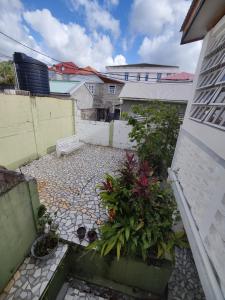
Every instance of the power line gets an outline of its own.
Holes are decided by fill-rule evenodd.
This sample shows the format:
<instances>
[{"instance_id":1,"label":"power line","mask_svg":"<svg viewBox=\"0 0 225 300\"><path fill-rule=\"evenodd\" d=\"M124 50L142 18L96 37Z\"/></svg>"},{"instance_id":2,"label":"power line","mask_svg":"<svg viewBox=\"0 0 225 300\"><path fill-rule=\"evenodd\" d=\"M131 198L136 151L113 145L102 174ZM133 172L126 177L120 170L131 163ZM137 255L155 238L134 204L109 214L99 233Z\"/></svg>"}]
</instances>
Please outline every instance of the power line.
<instances>
[{"instance_id":1,"label":"power line","mask_svg":"<svg viewBox=\"0 0 225 300\"><path fill-rule=\"evenodd\" d=\"M88 73L88 75L91 75L90 72L95 75L100 75L107 78L112 79L119 81L121 79L115 78L117 77L112 76L108 73L101 72L95 71L97 72L86 70L85 70L82 68L77 67L77 68L74 67L65 63L65 62L59 60L48 55L29 46L21 42L5 33L1 31L0 30L0 34L1 34L14 42L19 44L24 47L39 54L48 58L54 61L59 63L63 63L68 69L75 70L81 70ZM125 75L116 73L110 73L117 76L121 76L125 77ZM133 80L126 80L124 81L133 82L138 82L137 80L131 81ZM129 75L129 77L136 78L138 77L134 75ZM158 79L155 77L148 77L148 79ZM141 76L138 78L145 78L145 76ZM53 68L55 66L51 64L50 64ZM5 55L4 55L6 57L10 57ZM12 59L11 56L10 59ZM142 83L144 83L143 80ZM145 83L147 83L146 80ZM76 75L75 73L74 75ZM79 75L78 73L77 75Z\"/></svg>"}]
</instances>

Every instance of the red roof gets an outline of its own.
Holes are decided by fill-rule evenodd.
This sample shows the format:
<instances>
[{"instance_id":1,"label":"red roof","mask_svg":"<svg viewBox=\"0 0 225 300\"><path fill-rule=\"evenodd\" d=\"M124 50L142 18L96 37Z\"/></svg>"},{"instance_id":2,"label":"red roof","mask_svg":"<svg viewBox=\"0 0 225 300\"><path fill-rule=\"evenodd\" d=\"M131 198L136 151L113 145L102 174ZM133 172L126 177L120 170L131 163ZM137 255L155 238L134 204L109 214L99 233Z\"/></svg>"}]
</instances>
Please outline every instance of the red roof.
<instances>
[{"instance_id":1,"label":"red roof","mask_svg":"<svg viewBox=\"0 0 225 300\"><path fill-rule=\"evenodd\" d=\"M166 80L181 81L193 81L194 75L195 74L185 72L181 72L181 73L172 74L165 77L162 77L161 80Z\"/></svg>"},{"instance_id":2,"label":"red roof","mask_svg":"<svg viewBox=\"0 0 225 300\"><path fill-rule=\"evenodd\" d=\"M60 74L74 75L93 75L93 74L99 77L103 82L110 83L122 83L121 81L117 80L111 79L105 76L100 73L95 69L89 66L83 68L79 68L77 65L72 62L63 62L50 67L49 66L49 70L56 72Z\"/></svg>"}]
</instances>

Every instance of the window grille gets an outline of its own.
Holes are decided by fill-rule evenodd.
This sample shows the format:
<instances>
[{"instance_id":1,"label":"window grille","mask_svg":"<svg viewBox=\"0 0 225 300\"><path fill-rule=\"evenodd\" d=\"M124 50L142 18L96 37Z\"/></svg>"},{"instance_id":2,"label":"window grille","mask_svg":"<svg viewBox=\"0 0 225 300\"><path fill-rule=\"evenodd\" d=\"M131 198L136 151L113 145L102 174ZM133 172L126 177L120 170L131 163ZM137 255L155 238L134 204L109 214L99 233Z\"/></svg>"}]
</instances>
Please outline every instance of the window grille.
<instances>
[{"instance_id":1,"label":"window grille","mask_svg":"<svg viewBox=\"0 0 225 300\"><path fill-rule=\"evenodd\" d=\"M218 128L225 129L225 24L222 30L218 33L210 37L206 51L201 68L196 89L195 94L191 108L190 113L190 118L199 122L214 126Z\"/></svg>"}]
</instances>

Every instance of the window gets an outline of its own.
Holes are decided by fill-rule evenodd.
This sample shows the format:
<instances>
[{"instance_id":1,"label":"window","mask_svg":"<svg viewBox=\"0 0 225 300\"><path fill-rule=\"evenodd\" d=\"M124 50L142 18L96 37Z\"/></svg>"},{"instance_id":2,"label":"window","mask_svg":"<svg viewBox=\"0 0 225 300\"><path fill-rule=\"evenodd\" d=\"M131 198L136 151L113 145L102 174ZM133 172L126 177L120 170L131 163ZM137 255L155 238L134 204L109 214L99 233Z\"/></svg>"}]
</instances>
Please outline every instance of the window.
<instances>
[{"instance_id":1,"label":"window","mask_svg":"<svg viewBox=\"0 0 225 300\"><path fill-rule=\"evenodd\" d=\"M149 77L149 73L146 73L145 77L145 81L148 81Z\"/></svg>"},{"instance_id":2,"label":"window","mask_svg":"<svg viewBox=\"0 0 225 300\"><path fill-rule=\"evenodd\" d=\"M128 81L129 75L129 73L127 71L125 74L125 81Z\"/></svg>"},{"instance_id":3,"label":"window","mask_svg":"<svg viewBox=\"0 0 225 300\"><path fill-rule=\"evenodd\" d=\"M140 73L138 73L137 76L137 81L140 81Z\"/></svg>"},{"instance_id":4,"label":"window","mask_svg":"<svg viewBox=\"0 0 225 300\"><path fill-rule=\"evenodd\" d=\"M88 88L92 95L93 94L94 96L95 92L95 85L93 84L88 84Z\"/></svg>"},{"instance_id":5,"label":"window","mask_svg":"<svg viewBox=\"0 0 225 300\"><path fill-rule=\"evenodd\" d=\"M115 94L116 90L116 86L114 85L109 85L108 90L109 94Z\"/></svg>"},{"instance_id":6,"label":"window","mask_svg":"<svg viewBox=\"0 0 225 300\"><path fill-rule=\"evenodd\" d=\"M189 117L197 121L221 128L221 129L225 129L225 36L224 32L225 28L223 28L223 32L221 31L218 35L218 32L211 37L206 50L206 54L203 60L201 71L198 80L197 87L194 99L191 108Z\"/></svg>"},{"instance_id":7,"label":"window","mask_svg":"<svg viewBox=\"0 0 225 300\"><path fill-rule=\"evenodd\" d=\"M162 76L162 73L157 73L157 80L160 80Z\"/></svg>"}]
</instances>

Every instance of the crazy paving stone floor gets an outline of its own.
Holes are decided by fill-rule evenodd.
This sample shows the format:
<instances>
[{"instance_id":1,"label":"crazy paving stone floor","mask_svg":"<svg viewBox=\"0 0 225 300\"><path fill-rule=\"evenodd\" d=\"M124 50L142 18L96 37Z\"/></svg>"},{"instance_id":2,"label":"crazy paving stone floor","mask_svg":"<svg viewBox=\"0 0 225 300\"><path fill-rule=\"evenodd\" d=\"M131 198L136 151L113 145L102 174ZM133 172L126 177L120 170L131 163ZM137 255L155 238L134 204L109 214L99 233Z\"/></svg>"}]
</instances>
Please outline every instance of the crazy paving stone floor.
<instances>
[{"instance_id":1,"label":"crazy paving stone floor","mask_svg":"<svg viewBox=\"0 0 225 300\"><path fill-rule=\"evenodd\" d=\"M101 205L96 186L102 182L105 173L116 173L120 163L123 159L125 155L125 151L113 148L89 145L86 145L70 155L59 158L53 153L36 160L20 169L24 174L31 175L37 179L40 200L52 213L57 212L57 219L61 238L70 242L79 243L76 233L77 228L84 225L87 229L96 228L107 218L106 212ZM176 265L169 284L168 295L168 300L203 300L205 299L193 259L190 250L176 250ZM83 297L83 291L70 288L65 299L99 299L87 293ZM87 240L83 240L82 245L87 245Z\"/></svg>"},{"instance_id":2,"label":"crazy paving stone floor","mask_svg":"<svg viewBox=\"0 0 225 300\"><path fill-rule=\"evenodd\" d=\"M76 243L79 243L76 232L77 228L82 225L89 229L98 227L107 216L105 211L101 206L96 186L103 181L105 173L112 173L116 172L122 159L125 157L125 151L113 148L89 145L85 145L84 147L69 155L59 158L57 158L55 153L47 155L19 169L25 174L30 175L37 178L39 195L41 203L45 204L50 212L57 212L56 220L59 224L60 235L64 240ZM83 245L87 244L86 239L82 243Z\"/></svg>"}]
</instances>

